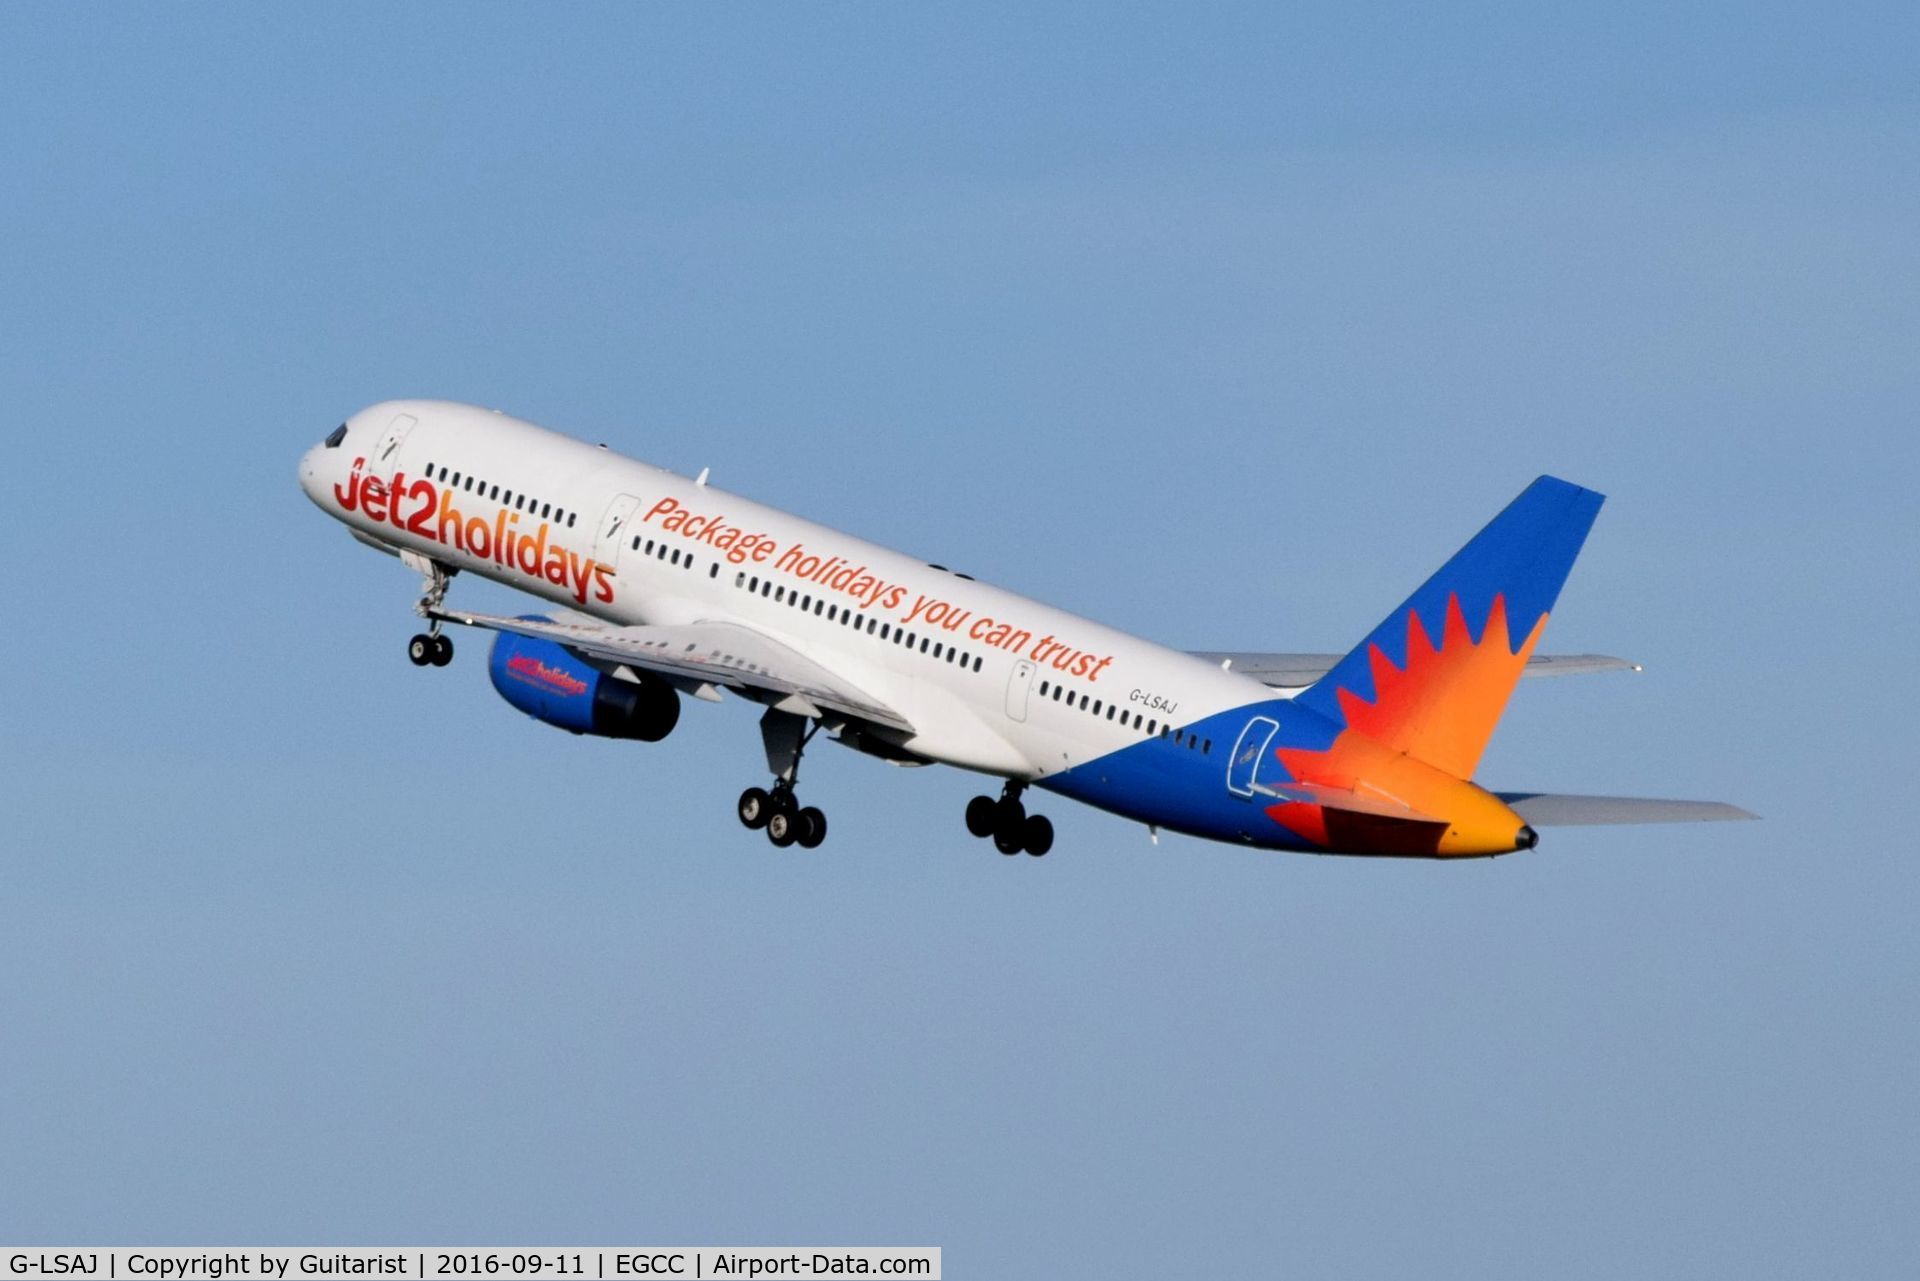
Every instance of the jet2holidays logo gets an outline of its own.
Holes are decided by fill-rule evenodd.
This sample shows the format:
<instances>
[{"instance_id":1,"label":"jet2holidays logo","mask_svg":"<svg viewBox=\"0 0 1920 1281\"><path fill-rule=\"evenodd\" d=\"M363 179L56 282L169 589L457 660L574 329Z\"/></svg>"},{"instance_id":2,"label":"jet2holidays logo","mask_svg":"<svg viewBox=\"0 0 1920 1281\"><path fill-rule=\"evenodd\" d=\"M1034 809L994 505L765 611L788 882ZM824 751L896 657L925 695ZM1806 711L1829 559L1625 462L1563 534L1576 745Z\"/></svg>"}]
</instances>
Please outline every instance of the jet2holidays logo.
<instances>
[{"instance_id":1,"label":"jet2holidays logo","mask_svg":"<svg viewBox=\"0 0 1920 1281\"><path fill-rule=\"evenodd\" d=\"M363 473L365 458L356 458L346 483L333 486L336 500L345 512L361 511L370 519L455 549L570 591L578 603L586 604L590 591L596 601L609 604L614 598L613 568L565 548L550 539L551 523L543 520L532 534L518 527L521 513L502 507L490 522L483 516L466 517L455 504L452 489L443 490L426 478L408 478L404 472L396 472L390 483Z\"/></svg>"}]
</instances>

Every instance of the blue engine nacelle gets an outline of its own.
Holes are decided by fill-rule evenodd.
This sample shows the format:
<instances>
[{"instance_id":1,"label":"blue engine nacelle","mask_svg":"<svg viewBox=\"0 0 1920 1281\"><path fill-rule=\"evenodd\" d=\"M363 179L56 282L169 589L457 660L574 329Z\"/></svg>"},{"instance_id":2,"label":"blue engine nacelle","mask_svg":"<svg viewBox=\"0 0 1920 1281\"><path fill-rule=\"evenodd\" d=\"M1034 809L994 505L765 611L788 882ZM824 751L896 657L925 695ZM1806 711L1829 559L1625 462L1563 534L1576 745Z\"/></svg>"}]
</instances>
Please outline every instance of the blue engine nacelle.
<instances>
[{"instance_id":1,"label":"blue engine nacelle","mask_svg":"<svg viewBox=\"0 0 1920 1281\"><path fill-rule=\"evenodd\" d=\"M508 703L534 718L578 734L659 742L675 727L679 714L679 698L670 684L647 675L640 684L610 676L582 662L557 643L502 632L493 641L488 667L493 686Z\"/></svg>"}]
</instances>

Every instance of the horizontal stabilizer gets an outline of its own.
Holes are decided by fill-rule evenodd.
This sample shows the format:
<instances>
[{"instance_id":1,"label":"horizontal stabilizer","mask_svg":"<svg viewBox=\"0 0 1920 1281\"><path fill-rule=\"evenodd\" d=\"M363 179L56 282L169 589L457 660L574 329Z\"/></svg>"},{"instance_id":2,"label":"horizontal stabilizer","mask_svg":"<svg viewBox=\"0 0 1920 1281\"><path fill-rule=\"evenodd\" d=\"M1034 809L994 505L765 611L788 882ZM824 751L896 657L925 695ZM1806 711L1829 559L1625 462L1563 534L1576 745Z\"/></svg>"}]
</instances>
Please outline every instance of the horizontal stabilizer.
<instances>
[{"instance_id":1,"label":"horizontal stabilizer","mask_svg":"<svg viewBox=\"0 0 1920 1281\"><path fill-rule=\"evenodd\" d=\"M1273 688L1304 688L1320 680L1340 661L1341 655L1326 653L1290 653L1227 651L1191 651L1192 656L1253 678ZM1612 671L1642 671L1641 665L1622 658L1595 654L1536 654L1530 656L1520 675L1527 678L1578 675Z\"/></svg>"},{"instance_id":2,"label":"horizontal stabilizer","mask_svg":"<svg viewBox=\"0 0 1920 1281\"><path fill-rule=\"evenodd\" d=\"M1535 827L1755 820L1759 816L1733 805L1717 802L1517 792L1497 792L1498 797Z\"/></svg>"}]
</instances>

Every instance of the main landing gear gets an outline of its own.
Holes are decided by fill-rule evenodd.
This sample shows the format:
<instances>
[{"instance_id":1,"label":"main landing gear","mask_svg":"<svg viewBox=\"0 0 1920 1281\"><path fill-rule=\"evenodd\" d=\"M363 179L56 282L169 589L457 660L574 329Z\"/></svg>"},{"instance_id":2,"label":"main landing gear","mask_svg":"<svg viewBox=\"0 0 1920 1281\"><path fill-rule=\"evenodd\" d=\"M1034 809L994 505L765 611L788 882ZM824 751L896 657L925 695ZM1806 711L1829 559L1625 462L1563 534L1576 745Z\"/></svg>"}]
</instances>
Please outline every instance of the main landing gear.
<instances>
[{"instance_id":1,"label":"main landing gear","mask_svg":"<svg viewBox=\"0 0 1920 1281\"><path fill-rule=\"evenodd\" d=\"M750 786L739 796L736 814L747 829L765 829L769 840L776 848L786 848L796 844L808 849L817 848L825 839L828 821L818 808L800 806L795 795L798 767L806 745L818 730L818 725L797 714L769 708L760 722L770 770L777 776L771 789Z\"/></svg>"},{"instance_id":2,"label":"main landing gear","mask_svg":"<svg viewBox=\"0 0 1920 1281\"><path fill-rule=\"evenodd\" d=\"M771 790L749 786L738 799L737 812L741 822L750 829L765 829L770 843L779 849L797 844L804 848L816 848L824 841L827 827L826 818L817 807L800 807L791 786L781 780Z\"/></svg>"},{"instance_id":3,"label":"main landing gear","mask_svg":"<svg viewBox=\"0 0 1920 1281\"><path fill-rule=\"evenodd\" d=\"M429 630L410 639L408 647L409 660L416 666L445 667L453 657L453 644L450 637L442 634L442 624L436 613L443 602L452 576L458 572L416 552L402 551L401 558L404 563L422 574L422 595L415 607L415 612L429 621Z\"/></svg>"},{"instance_id":4,"label":"main landing gear","mask_svg":"<svg viewBox=\"0 0 1920 1281\"><path fill-rule=\"evenodd\" d=\"M1052 825L1044 816L1027 814L1019 798L1025 784L1009 780L998 800L985 796L975 796L966 808L966 824L970 833L977 838L991 838L1001 854L1011 856L1024 851L1034 857L1042 857L1052 848L1054 837Z\"/></svg>"}]
</instances>

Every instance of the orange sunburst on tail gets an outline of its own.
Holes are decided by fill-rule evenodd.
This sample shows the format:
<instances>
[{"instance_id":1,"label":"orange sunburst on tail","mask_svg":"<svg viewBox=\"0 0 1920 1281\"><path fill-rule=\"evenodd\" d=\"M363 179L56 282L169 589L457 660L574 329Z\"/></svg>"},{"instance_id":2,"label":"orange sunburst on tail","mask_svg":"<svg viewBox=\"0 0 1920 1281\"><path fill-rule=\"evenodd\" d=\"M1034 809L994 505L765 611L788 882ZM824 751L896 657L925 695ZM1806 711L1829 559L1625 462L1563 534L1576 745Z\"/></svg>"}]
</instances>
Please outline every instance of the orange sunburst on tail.
<instances>
[{"instance_id":1,"label":"orange sunburst on tail","mask_svg":"<svg viewBox=\"0 0 1920 1281\"><path fill-rule=\"evenodd\" d=\"M1375 696L1370 702L1345 687L1336 693L1347 726L1392 749L1412 755L1458 778L1470 779L1549 616L1541 613L1517 652L1512 645L1504 594L1495 596L1478 643L1472 639L1457 593L1448 597L1444 628L1436 648L1416 610L1407 611L1407 662L1402 669L1376 644L1368 650Z\"/></svg>"},{"instance_id":2,"label":"orange sunburst on tail","mask_svg":"<svg viewBox=\"0 0 1920 1281\"><path fill-rule=\"evenodd\" d=\"M1408 854L1438 854L1468 826L1467 843L1476 846L1489 831L1497 842L1513 824L1506 809L1466 786L1547 619L1543 613L1518 651L1512 650L1504 597L1495 595L1479 641L1473 640L1457 596L1449 596L1440 642L1436 647L1415 610L1407 611L1406 665L1398 667L1378 644L1367 647L1373 694L1371 701L1343 686L1334 691L1345 723L1330 744L1319 749L1278 745L1274 754L1293 780L1353 794L1358 805L1380 802L1437 818L1437 822L1413 822L1292 799L1267 809L1268 817L1320 846Z\"/></svg>"},{"instance_id":3,"label":"orange sunburst on tail","mask_svg":"<svg viewBox=\"0 0 1920 1281\"><path fill-rule=\"evenodd\" d=\"M1539 477L1318 681L1296 696L1297 718L1283 717L1272 751L1295 785L1270 788L1279 802L1265 811L1274 821L1325 849L1440 855L1506 852L1523 846L1531 834L1514 810L1470 781L1603 500L1599 494L1553 477Z\"/></svg>"}]
</instances>

